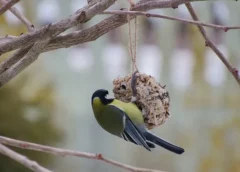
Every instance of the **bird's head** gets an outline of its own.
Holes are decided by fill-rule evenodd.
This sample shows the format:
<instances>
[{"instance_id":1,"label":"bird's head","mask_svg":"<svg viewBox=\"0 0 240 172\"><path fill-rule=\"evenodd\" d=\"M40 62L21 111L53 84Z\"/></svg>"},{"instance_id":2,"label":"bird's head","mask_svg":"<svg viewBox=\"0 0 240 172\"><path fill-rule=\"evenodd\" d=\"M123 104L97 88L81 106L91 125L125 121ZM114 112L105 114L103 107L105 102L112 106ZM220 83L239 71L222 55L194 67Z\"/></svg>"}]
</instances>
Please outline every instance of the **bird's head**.
<instances>
[{"instance_id":1,"label":"bird's head","mask_svg":"<svg viewBox=\"0 0 240 172\"><path fill-rule=\"evenodd\" d=\"M96 99L100 99L101 102L105 105L106 105L112 102L114 99L107 99L106 97L109 93L107 90L103 89L98 89L100 90L97 90L93 93L92 98L92 105L95 98Z\"/></svg>"}]
</instances>

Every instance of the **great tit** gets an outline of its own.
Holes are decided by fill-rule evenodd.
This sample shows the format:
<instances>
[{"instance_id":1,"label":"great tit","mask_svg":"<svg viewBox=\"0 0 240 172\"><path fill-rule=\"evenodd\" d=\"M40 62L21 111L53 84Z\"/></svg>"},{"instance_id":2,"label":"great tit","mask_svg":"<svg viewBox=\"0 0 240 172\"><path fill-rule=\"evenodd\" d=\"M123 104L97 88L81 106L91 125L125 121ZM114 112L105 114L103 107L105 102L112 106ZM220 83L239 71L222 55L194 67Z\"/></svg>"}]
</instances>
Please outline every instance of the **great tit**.
<instances>
[{"instance_id":1,"label":"great tit","mask_svg":"<svg viewBox=\"0 0 240 172\"><path fill-rule=\"evenodd\" d=\"M184 149L174 145L158 137L151 133L145 128L142 113L134 103L126 103L116 99L112 98L107 98L108 91L103 89L99 89L93 93L91 100L93 112L96 119L100 126L108 132L121 138L125 140L144 147L149 151L151 151L150 147L151 148L155 148L155 144L161 146L166 149L177 154L182 154L184 151Z\"/></svg>"}]
</instances>

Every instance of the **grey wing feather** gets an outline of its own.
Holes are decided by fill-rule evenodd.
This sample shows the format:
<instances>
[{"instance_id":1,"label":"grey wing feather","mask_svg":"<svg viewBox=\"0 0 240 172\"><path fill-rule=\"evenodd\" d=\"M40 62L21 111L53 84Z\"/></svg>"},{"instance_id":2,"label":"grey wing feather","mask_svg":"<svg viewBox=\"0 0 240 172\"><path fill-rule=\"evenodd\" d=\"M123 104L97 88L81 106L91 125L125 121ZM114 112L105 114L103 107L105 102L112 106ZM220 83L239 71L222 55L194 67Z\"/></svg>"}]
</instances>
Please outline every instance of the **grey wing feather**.
<instances>
[{"instance_id":1,"label":"grey wing feather","mask_svg":"<svg viewBox=\"0 0 240 172\"><path fill-rule=\"evenodd\" d=\"M133 123L129 117L125 114L125 112L120 109L119 108L112 105L108 105L114 108L118 109L118 111L120 111L122 116L123 116L124 129L123 133L121 133L122 138L127 141L129 141L138 145L144 146L147 150L151 151L150 148L147 143L145 137L141 132Z\"/></svg>"}]
</instances>

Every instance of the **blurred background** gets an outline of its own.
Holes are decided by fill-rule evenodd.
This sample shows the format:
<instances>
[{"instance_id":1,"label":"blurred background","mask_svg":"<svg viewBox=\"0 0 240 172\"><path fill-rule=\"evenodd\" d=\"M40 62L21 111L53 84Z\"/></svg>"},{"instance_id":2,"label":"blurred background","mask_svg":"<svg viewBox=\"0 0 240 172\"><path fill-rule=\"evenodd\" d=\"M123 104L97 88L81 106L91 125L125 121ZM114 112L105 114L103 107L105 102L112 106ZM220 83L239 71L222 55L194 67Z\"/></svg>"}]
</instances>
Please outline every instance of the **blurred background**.
<instances>
[{"instance_id":1,"label":"blurred background","mask_svg":"<svg viewBox=\"0 0 240 172\"><path fill-rule=\"evenodd\" d=\"M239 147L240 139L240 99L239 86L222 63L210 49L206 47L203 39L196 27L169 20L138 17L138 36L137 61L139 70L155 77L162 85L166 85L171 97L170 118L165 124L152 130L156 134L169 141L184 148L186 152L180 156L159 148L151 152L113 136L102 130L95 120L92 112L90 100L92 94L96 89L105 88L112 91L112 79L130 74L130 59L128 51L128 27L125 25L106 34L95 41L79 45L66 49L60 49L42 54L36 62L10 82L0 89L0 135L47 145L94 153L100 153L109 158L135 166L174 172L211 172L240 171L240 151ZM86 4L86 0L23 0L15 6L25 14L37 28L46 24L57 21L68 16ZM68 157L59 157L37 152L15 149L30 158L51 169L58 172L71 171L101 172L110 171L119 172L124 171L101 162L82 158ZM240 25L240 2L216 1L214 2L197 2L193 4L201 20L205 22L223 25ZM207 29L209 35L218 47L235 67L240 68L240 30L233 30L226 32L219 30ZM0 35L18 35L26 32L25 27L9 11L0 17ZM7 172L28 171L26 168L7 158L0 155L0 172ZM150 12L191 19L184 5L175 10L171 9L154 10ZM99 15L87 23L73 29L83 29L89 27L109 16ZM127 1L118 1L110 9L118 9L129 6ZM4 60L10 53L1 56L0 60Z\"/></svg>"}]
</instances>

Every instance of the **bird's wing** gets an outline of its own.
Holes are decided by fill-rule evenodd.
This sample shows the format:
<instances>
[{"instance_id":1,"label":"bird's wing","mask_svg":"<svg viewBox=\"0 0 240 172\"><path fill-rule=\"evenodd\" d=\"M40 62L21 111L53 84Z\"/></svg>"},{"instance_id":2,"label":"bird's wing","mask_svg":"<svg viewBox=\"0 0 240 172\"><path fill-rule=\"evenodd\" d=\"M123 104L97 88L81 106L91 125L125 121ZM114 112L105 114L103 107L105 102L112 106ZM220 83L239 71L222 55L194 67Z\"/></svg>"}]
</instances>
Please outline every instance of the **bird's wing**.
<instances>
[{"instance_id":1,"label":"bird's wing","mask_svg":"<svg viewBox=\"0 0 240 172\"><path fill-rule=\"evenodd\" d=\"M111 115L121 116L121 117L123 121L124 130L123 131L120 135L124 140L129 141L138 145L144 146L147 150L151 151L146 141L146 139L145 137L139 129L134 124L125 112L119 108L113 105L108 105L107 109L108 113L111 112Z\"/></svg>"}]
</instances>

